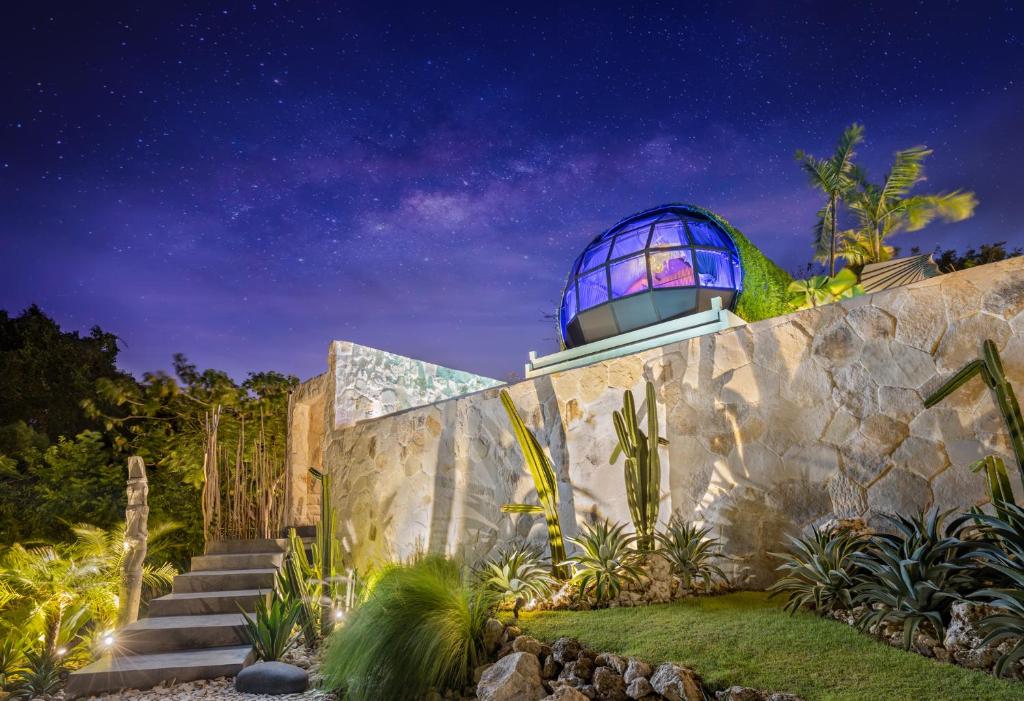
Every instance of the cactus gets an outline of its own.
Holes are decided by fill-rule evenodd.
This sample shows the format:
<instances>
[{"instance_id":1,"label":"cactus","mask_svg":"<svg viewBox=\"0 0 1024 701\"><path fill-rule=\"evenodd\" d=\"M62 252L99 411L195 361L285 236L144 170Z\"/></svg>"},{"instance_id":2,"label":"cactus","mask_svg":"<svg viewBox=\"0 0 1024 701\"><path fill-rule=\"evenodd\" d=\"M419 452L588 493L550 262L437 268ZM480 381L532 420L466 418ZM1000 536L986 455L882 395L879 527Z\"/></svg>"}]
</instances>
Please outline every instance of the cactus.
<instances>
[{"instance_id":1,"label":"cactus","mask_svg":"<svg viewBox=\"0 0 1024 701\"><path fill-rule=\"evenodd\" d=\"M660 460L658 454L658 445L667 445L668 441L659 437L657 410L654 385L649 380L646 384L647 423L647 434L640 429L633 394L629 389L624 392L622 412L613 412L614 427L619 441L610 458L610 464L615 464L620 454L625 454L625 483L629 509L636 533L638 549L645 552L653 549L655 532L660 506Z\"/></svg>"},{"instance_id":2,"label":"cactus","mask_svg":"<svg viewBox=\"0 0 1024 701\"><path fill-rule=\"evenodd\" d=\"M990 499L997 516L1004 520L1010 520L1010 515L1005 508L1005 504L1015 504L1015 499L1006 468L1005 463L1002 458L990 454L970 467L975 472L985 471Z\"/></svg>"},{"instance_id":3,"label":"cactus","mask_svg":"<svg viewBox=\"0 0 1024 701\"><path fill-rule=\"evenodd\" d=\"M546 519L553 574L560 579L566 579L563 563L567 558L558 513L558 492L556 478L551 462L543 451L538 441L520 417L510 396L506 390L502 390L500 394L502 403L513 426L515 434L534 482L540 505L522 504L505 504L500 509L506 513L543 513Z\"/></svg>"},{"instance_id":4,"label":"cactus","mask_svg":"<svg viewBox=\"0 0 1024 701\"><path fill-rule=\"evenodd\" d=\"M937 390L925 399L924 404L926 408L932 407L950 395L976 375L980 374L986 385L991 389L1009 432L1011 444L1017 463L1022 482L1024 485L1024 420L1014 391L1005 375L1000 357L995 342L986 339L983 343L983 357L970 362ZM976 472L985 468L991 479L992 472L984 465L993 455L972 467Z\"/></svg>"}]
</instances>

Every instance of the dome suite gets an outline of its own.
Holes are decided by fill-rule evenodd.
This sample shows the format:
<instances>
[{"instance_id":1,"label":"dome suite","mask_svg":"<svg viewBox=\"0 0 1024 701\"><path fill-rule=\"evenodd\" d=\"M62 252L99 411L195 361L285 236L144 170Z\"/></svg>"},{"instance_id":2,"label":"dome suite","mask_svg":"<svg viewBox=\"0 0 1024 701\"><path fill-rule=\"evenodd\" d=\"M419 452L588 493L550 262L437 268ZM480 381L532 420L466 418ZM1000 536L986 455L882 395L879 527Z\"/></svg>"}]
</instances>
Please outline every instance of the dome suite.
<instances>
[{"instance_id":1,"label":"dome suite","mask_svg":"<svg viewBox=\"0 0 1024 701\"><path fill-rule=\"evenodd\" d=\"M732 310L743 287L743 269L739 252L727 226L714 215L693 205L673 204L660 206L631 215L596 237L575 261L562 294L559 318L562 339L565 347L572 348L634 330L710 309L712 298L721 297L724 308Z\"/></svg>"}]
</instances>

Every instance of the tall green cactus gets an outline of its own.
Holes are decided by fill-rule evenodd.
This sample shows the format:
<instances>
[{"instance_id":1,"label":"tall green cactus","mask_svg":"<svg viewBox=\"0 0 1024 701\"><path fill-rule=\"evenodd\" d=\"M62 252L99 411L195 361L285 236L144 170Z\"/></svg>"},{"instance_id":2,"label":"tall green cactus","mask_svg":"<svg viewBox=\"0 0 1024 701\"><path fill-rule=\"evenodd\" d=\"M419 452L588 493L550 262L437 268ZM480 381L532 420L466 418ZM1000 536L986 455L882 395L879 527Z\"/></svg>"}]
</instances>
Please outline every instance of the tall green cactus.
<instances>
[{"instance_id":1,"label":"tall green cactus","mask_svg":"<svg viewBox=\"0 0 1024 701\"><path fill-rule=\"evenodd\" d=\"M668 440L659 437L658 418L654 384L648 380L646 384L647 430L646 435L640 428L633 395L630 389L624 392L622 412L613 411L613 422L619 442L611 454L610 464L615 464L620 454L625 454L625 483L628 505L636 533L638 549L645 552L653 549L655 532L660 506L660 487L661 475L658 445L668 445Z\"/></svg>"},{"instance_id":2,"label":"tall green cactus","mask_svg":"<svg viewBox=\"0 0 1024 701\"><path fill-rule=\"evenodd\" d=\"M924 404L926 408L932 407L950 395L976 375L980 375L992 392L1008 429L1012 448L1014 452L1022 482L1024 485L1024 420L1014 390L1006 378L997 348L993 341L986 339L983 343L983 357L970 362L937 390L925 399ZM984 467L991 476L991 470L980 463L973 468L977 471Z\"/></svg>"},{"instance_id":3,"label":"tall green cactus","mask_svg":"<svg viewBox=\"0 0 1024 701\"><path fill-rule=\"evenodd\" d=\"M540 505L520 504L505 504L500 509L506 513L543 513L546 519L553 574L560 579L566 578L564 563L566 554L558 513L558 491L556 477L551 463L543 451L538 441L520 417L510 395L503 389L500 393L502 403L513 426L515 434L534 482Z\"/></svg>"}]
</instances>

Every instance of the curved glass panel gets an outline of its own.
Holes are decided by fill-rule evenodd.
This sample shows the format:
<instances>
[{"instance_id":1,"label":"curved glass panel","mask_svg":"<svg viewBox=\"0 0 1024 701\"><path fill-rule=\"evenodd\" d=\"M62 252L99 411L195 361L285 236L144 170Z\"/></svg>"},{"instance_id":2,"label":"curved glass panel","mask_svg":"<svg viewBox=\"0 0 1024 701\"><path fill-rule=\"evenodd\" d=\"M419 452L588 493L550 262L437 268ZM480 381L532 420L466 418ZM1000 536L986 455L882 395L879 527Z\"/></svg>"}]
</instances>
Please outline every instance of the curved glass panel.
<instances>
[{"instance_id":1,"label":"curved glass panel","mask_svg":"<svg viewBox=\"0 0 1024 701\"><path fill-rule=\"evenodd\" d=\"M646 249L648 239L650 234L650 227L648 226L641 229L633 229L619 234L615 239L611 257L613 259Z\"/></svg>"},{"instance_id":2,"label":"curved glass panel","mask_svg":"<svg viewBox=\"0 0 1024 701\"><path fill-rule=\"evenodd\" d=\"M651 275L654 287L658 288L675 287L690 287L695 285L694 270L690 250L676 250L674 251L654 252L650 253L650 261Z\"/></svg>"},{"instance_id":3,"label":"curved glass panel","mask_svg":"<svg viewBox=\"0 0 1024 701\"><path fill-rule=\"evenodd\" d=\"M646 290L648 286L646 255L641 254L612 264L610 266L612 297L617 298L634 294Z\"/></svg>"},{"instance_id":4,"label":"curved glass panel","mask_svg":"<svg viewBox=\"0 0 1024 701\"><path fill-rule=\"evenodd\" d=\"M577 312L576 305L576 293L574 284L570 284L568 289L566 290L560 312L560 323L564 337L568 325Z\"/></svg>"},{"instance_id":5,"label":"curved glass panel","mask_svg":"<svg viewBox=\"0 0 1024 701\"><path fill-rule=\"evenodd\" d=\"M698 221L689 221L688 226L695 245L716 247L721 248L726 248L730 247L724 239L717 226L710 222Z\"/></svg>"},{"instance_id":6,"label":"curved glass panel","mask_svg":"<svg viewBox=\"0 0 1024 701\"><path fill-rule=\"evenodd\" d=\"M607 261L610 247L610 242L604 242L586 251L583 256L583 263L580 269L582 271L590 270L599 265Z\"/></svg>"},{"instance_id":7,"label":"curved glass panel","mask_svg":"<svg viewBox=\"0 0 1024 701\"><path fill-rule=\"evenodd\" d=\"M651 248L661 248L674 247L689 244L686 236L683 222L678 220L672 221L665 221L655 224L653 234L649 246Z\"/></svg>"},{"instance_id":8,"label":"curved glass panel","mask_svg":"<svg viewBox=\"0 0 1024 701\"><path fill-rule=\"evenodd\" d=\"M699 276L700 286L705 287L732 288L731 256L723 251L696 250L697 267Z\"/></svg>"},{"instance_id":9,"label":"curved glass panel","mask_svg":"<svg viewBox=\"0 0 1024 701\"><path fill-rule=\"evenodd\" d=\"M607 284L607 268L603 267L595 271L581 276L578 281L579 291L578 305L580 311L605 303L609 300Z\"/></svg>"}]
</instances>

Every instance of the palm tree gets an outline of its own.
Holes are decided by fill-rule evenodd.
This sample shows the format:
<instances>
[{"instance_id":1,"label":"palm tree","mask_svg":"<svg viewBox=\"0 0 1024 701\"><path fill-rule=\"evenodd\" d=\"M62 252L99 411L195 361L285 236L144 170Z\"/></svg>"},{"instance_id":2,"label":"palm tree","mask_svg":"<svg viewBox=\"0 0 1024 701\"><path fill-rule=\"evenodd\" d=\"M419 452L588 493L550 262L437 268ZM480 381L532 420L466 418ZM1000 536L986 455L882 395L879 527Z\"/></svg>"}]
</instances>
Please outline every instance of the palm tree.
<instances>
[{"instance_id":1,"label":"palm tree","mask_svg":"<svg viewBox=\"0 0 1024 701\"><path fill-rule=\"evenodd\" d=\"M796 159L809 177L812 186L822 191L826 196L826 203L818 213L818 219L814 228L816 256L817 260L829 260L829 277L835 276L835 260L837 255L838 223L838 209L841 203L853 189L856 183L856 175L854 163L855 147L863 141L864 127L855 122L844 131L831 158L819 159L800 150L796 151Z\"/></svg>"},{"instance_id":2,"label":"palm tree","mask_svg":"<svg viewBox=\"0 0 1024 701\"><path fill-rule=\"evenodd\" d=\"M128 551L125 546L125 524L123 522L108 530L86 524L77 525L72 529L76 537L74 548L79 557L91 561L97 567L97 586L91 589L90 605L97 621L108 627L125 622L123 606L127 600L125 562ZM166 536L180 528L179 524L169 522L152 526L148 533L147 561L143 564L142 581L144 586L155 589L172 582L178 571L170 564L165 562L158 565L151 564L167 549Z\"/></svg>"},{"instance_id":3,"label":"palm tree","mask_svg":"<svg viewBox=\"0 0 1024 701\"><path fill-rule=\"evenodd\" d=\"M933 152L923 146L916 146L896 152L893 164L882 186L872 184L858 171L859 189L847 194L847 201L857 220L858 227L846 235L842 255L851 263L860 265L891 259L894 248L885 244L888 237L901 231L918 231L936 218L951 222L964 220L972 216L978 203L973 192L954 191L950 193L934 195L910 195L910 191L925 178L923 160Z\"/></svg>"},{"instance_id":4,"label":"palm tree","mask_svg":"<svg viewBox=\"0 0 1024 701\"><path fill-rule=\"evenodd\" d=\"M0 556L0 612L6 620L19 621L20 630L33 638L40 636L45 654L56 654L60 648L72 649L89 630L106 630L116 625L124 584L124 523L108 530L86 525L75 526L76 541L70 544L26 548L20 544L13 545ZM177 572L168 564L156 566L146 564L144 568L143 582L153 587L170 582ZM151 555L160 555L162 537L179 526L171 524L154 526L150 531Z\"/></svg>"},{"instance_id":5,"label":"palm tree","mask_svg":"<svg viewBox=\"0 0 1024 701\"><path fill-rule=\"evenodd\" d=\"M79 559L65 547L48 546L28 548L16 543L6 551L0 564L0 585L7 594L3 613L7 619L21 621L21 630L41 635L44 650L52 655L67 637L68 630L87 616L84 601L94 596L94 588L99 568L95 562Z\"/></svg>"}]
</instances>

